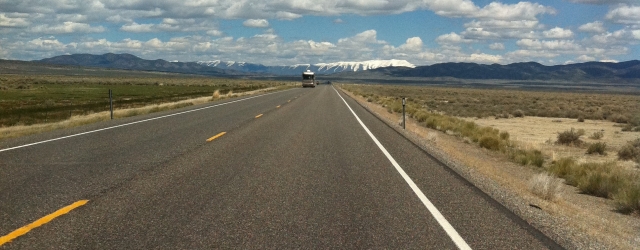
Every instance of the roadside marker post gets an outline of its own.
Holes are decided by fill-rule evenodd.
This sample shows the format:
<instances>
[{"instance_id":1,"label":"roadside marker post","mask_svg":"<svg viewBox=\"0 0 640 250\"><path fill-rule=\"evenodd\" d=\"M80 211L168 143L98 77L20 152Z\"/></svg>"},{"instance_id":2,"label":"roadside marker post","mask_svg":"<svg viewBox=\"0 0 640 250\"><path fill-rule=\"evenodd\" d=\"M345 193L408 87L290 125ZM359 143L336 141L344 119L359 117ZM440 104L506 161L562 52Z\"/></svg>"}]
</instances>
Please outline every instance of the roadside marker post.
<instances>
[{"instance_id":1,"label":"roadside marker post","mask_svg":"<svg viewBox=\"0 0 640 250\"><path fill-rule=\"evenodd\" d=\"M110 110L110 115L112 121L113 119L113 104L112 91L113 90L109 89L109 94Z\"/></svg>"},{"instance_id":2,"label":"roadside marker post","mask_svg":"<svg viewBox=\"0 0 640 250\"><path fill-rule=\"evenodd\" d=\"M403 122L402 120L403 129L407 129L406 128L405 111L406 99L404 96L402 99L402 105L403 111L402 109L402 114Z\"/></svg>"}]
</instances>

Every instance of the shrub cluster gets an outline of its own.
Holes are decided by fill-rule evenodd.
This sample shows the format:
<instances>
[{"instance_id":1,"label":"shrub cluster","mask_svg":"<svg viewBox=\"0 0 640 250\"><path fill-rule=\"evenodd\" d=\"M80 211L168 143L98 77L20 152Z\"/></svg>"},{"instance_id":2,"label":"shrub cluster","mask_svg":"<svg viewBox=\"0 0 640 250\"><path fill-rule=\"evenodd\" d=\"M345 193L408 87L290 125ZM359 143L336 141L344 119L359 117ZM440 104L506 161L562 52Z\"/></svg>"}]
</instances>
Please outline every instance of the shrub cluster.
<instances>
[{"instance_id":1,"label":"shrub cluster","mask_svg":"<svg viewBox=\"0 0 640 250\"><path fill-rule=\"evenodd\" d=\"M544 157L541 151L537 150L530 150L514 149L509 152L509 158L513 160L513 161L522 165L532 165L538 167L542 167L544 163Z\"/></svg>"},{"instance_id":2,"label":"shrub cluster","mask_svg":"<svg viewBox=\"0 0 640 250\"><path fill-rule=\"evenodd\" d=\"M563 158L551 164L549 171L555 175L566 180L567 184L578 187L581 192L596 196L614 199L619 211L625 213L630 213L636 211L640 211L640 180L638 175L617 167L614 162L604 163L586 163L578 164L571 158Z\"/></svg>"},{"instance_id":3,"label":"shrub cluster","mask_svg":"<svg viewBox=\"0 0 640 250\"><path fill-rule=\"evenodd\" d=\"M618 158L621 160L633 160L639 163L640 163L640 138L633 141L630 141L618 151Z\"/></svg>"},{"instance_id":4,"label":"shrub cluster","mask_svg":"<svg viewBox=\"0 0 640 250\"><path fill-rule=\"evenodd\" d=\"M579 130L577 131L572 128L571 130L565 131L558 134L557 138L557 142L558 144L567 145L579 145L583 143L580 139L581 136L584 135L584 130Z\"/></svg>"},{"instance_id":5,"label":"shrub cluster","mask_svg":"<svg viewBox=\"0 0 640 250\"><path fill-rule=\"evenodd\" d=\"M516 110L511 114L515 117L523 117L525 116L525 112L519 109Z\"/></svg>"},{"instance_id":6,"label":"shrub cluster","mask_svg":"<svg viewBox=\"0 0 640 250\"><path fill-rule=\"evenodd\" d=\"M602 142L597 142L589 145L587 150L587 154L595 154L606 155L606 143Z\"/></svg>"},{"instance_id":7,"label":"shrub cluster","mask_svg":"<svg viewBox=\"0 0 640 250\"><path fill-rule=\"evenodd\" d=\"M603 138L604 134L604 131L596 131L598 132L594 132L591 136L588 137L591 139L598 140L602 138Z\"/></svg>"}]
</instances>

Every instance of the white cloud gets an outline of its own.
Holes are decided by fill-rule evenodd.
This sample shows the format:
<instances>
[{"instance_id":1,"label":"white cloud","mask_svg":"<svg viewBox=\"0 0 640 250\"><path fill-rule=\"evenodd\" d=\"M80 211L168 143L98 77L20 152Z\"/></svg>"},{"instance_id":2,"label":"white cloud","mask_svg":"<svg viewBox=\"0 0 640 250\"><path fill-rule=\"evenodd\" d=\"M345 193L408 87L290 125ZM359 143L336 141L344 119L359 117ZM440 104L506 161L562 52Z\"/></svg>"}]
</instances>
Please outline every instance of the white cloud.
<instances>
[{"instance_id":1,"label":"white cloud","mask_svg":"<svg viewBox=\"0 0 640 250\"><path fill-rule=\"evenodd\" d=\"M380 43L377 39L377 31L375 30L367 30L349 38L342 38L338 40L338 44L355 44L374 43Z\"/></svg>"},{"instance_id":2,"label":"white cloud","mask_svg":"<svg viewBox=\"0 0 640 250\"><path fill-rule=\"evenodd\" d=\"M265 28L269 27L269 23L267 20L263 19L248 19L243 22L243 25L247 27L256 28Z\"/></svg>"},{"instance_id":3,"label":"white cloud","mask_svg":"<svg viewBox=\"0 0 640 250\"><path fill-rule=\"evenodd\" d=\"M24 48L27 49L38 51L63 51L68 48L75 47L76 45L75 43L65 44L62 43L56 39L52 37L50 38L37 38L27 42L28 43L24 44Z\"/></svg>"},{"instance_id":4,"label":"white cloud","mask_svg":"<svg viewBox=\"0 0 640 250\"><path fill-rule=\"evenodd\" d=\"M503 59L504 58L500 55L493 55L482 53L473 53L475 54L471 54L467 61L475 62L480 63L500 63Z\"/></svg>"},{"instance_id":5,"label":"white cloud","mask_svg":"<svg viewBox=\"0 0 640 250\"><path fill-rule=\"evenodd\" d=\"M341 19L339 18L335 19L334 18L333 23L334 23L338 24L343 23L345 22Z\"/></svg>"},{"instance_id":6,"label":"white cloud","mask_svg":"<svg viewBox=\"0 0 640 250\"><path fill-rule=\"evenodd\" d=\"M206 31L210 31L217 25L207 22L198 22L194 19L182 19L164 18L161 23L155 24L151 23L143 24L139 24L135 22L125 24L119 29L126 32L138 33L157 32L185 32Z\"/></svg>"},{"instance_id":7,"label":"white cloud","mask_svg":"<svg viewBox=\"0 0 640 250\"><path fill-rule=\"evenodd\" d=\"M537 30L541 29L545 26L541 24L536 20L523 20L515 21L493 20L485 20L477 21L473 21L465 24L466 30L461 33L464 37L470 39L485 40L523 38L538 38Z\"/></svg>"},{"instance_id":8,"label":"white cloud","mask_svg":"<svg viewBox=\"0 0 640 250\"><path fill-rule=\"evenodd\" d=\"M595 61L596 59L595 57L584 55L582 55L578 57L577 56L576 61L581 62L586 62Z\"/></svg>"},{"instance_id":9,"label":"white cloud","mask_svg":"<svg viewBox=\"0 0 640 250\"><path fill-rule=\"evenodd\" d=\"M574 51L579 50L583 47L571 40L543 40L545 41L538 40L526 39L522 39L516 42L519 47L531 50L551 50Z\"/></svg>"},{"instance_id":10,"label":"white cloud","mask_svg":"<svg viewBox=\"0 0 640 250\"><path fill-rule=\"evenodd\" d=\"M302 15L294 13L284 11L281 11L277 12L275 17L278 19L285 20L292 20L303 17L302 16Z\"/></svg>"},{"instance_id":11,"label":"white cloud","mask_svg":"<svg viewBox=\"0 0 640 250\"><path fill-rule=\"evenodd\" d=\"M520 2L516 4L503 4L499 2L493 2L481 9L477 12L473 14L473 17L490 19L505 20L537 20L537 16L541 14L555 14L556 10L550 7L544 6L536 3L524 2Z\"/></svg>"},{"instance_id":12,"label":"white cloud","mask_svg":"<svg viewBox=\"0 0 640 250\"><path fill-rule=\"evenodd\" d=\"M591 33L602 33L606 31L601 21L594 21L596 22L587 23L583 25L581 25L578 29L579 31Z\"/></svg>"},{"instance_id":13,"label":"white cloud","mask_svg":"<svg viewBox=\"0 0 640 250\"><path fill-rule=\"evenodd\" d=\"M401 57L405 58L411 55L415 55L415 53L423 53L423 40L419 37L411 37L406 40L406 42L398 47L397 48L391 45L385 45L382 49L384 54L392 58Z\"/></svg>"},{"instance_id":14,"label":"white cloud","mask_svg":"<svg viewBox=\"0 0 640 250\"><path fill-rule=\"evenodd\" d=\"M113 15L115 16L110 16L105 19L106 21L114 23L132 23L134 22L132 18L126 18L120 15Z\"/></svg>"},{"instance_id":15,"label":"white cloud","mask_svg":"<svg viewBox=\"0 0 640 250\"><path fill-rule=\"evenodd\" d=\"M586 4L608 5L613 5L623 3L633 3L637 0L569 0L570 2Z\"/></svg>"},{"instance_id":16,"label":"white cloud","mask_svg":"<svg viewBox=\"0 0 640 250\"><path fill-rule=\"evenodd\" d=\"M539 24L539 21L535 20L514 20L510 21L500 20L487 20L477 21L473 21L465 24L464 26L467 28L484 28L507 29L524 29L528 30L542 28L543 26Z\"/></svg>"},{"instance_id":17,"label":"white cloud","mask_svg":"<svg viewBox=\"0 0 640 250\"><path fill-rule=\"evenodd\" d=\"M130 24L126 24L121 27L120 30L128 32L138 33L147 32L152 32L156 31L155 26L154 24L139 24L134 22Z\"/></svg>"},{"instance_id":18,"label":"white cloud","mask_svg":"<svg viewBox=\"0 0 640 250\"><path fill-rule=\"evenodd\" d=\"M609 32L601 34L595 35L590 39L591 42L602 45L623 45L638 44L640 41L640 30L635 30L623 29L612 32Z\"/></svg>"},{"instance_id":19,"label":"white cloud","mask_svg":"<svg viewBox=\"0 0 640 250\"><path fill-rule=\"evenodd\" d=\"M66 21L77 22L87 22L89 19L86 15L82 14L56 14L55 17L56 21L62 22Z\"/></svg>"},{"instance_id":20,"label":"white cloud","mask_svg":"<svg viewBox=\"0 0 640 250\"><path fill-rule=\"evenodd\" d=\"M405 49L409 51L421 51L423 45L423 41L418 37L411 37L413 38L409 38L405 41L407 42L399 47L402 49Z\"/></svg>"},{"instance_id":21,"label":"white cloud","mask_svg":"<svg viewBox=\"0 0 640 250\"><path fill-rule=\"evenodd\" d=\"M55 34L76 33L98 33L103 32L107 29L101 26L93 27L85 23L81 23L71 22L68 21L58 25L49 25L47 24L35 26L30 28L29 31L34 33L49 34Z\"/></svg>"},{"instance_id":22,"label":"white cloud","mask_svg":"<svg viewBox=\"0 0 640 250\"><path fill-rule=\"evenodd\" d=\"M212 36L221 36L225 34L221 31L217 30L209 30L205 33Z\"/></svg>"},{"instance_id":23,"label":"white cloud","mask_svg":"<svg viewBox=\"0 0 640 250\"><path fill-rule=\"evenodd\" d=\"M507 58L511 61L521 62L526 61L534 61L539 58L554 58L559 56L559 54L557 53L545 51L533 50L528 50L524 49L522 50L518 50L506 53L506 58Z\"/></svg>"},{"instance_id":24,"label":"white cloud","mask_svg":"<svg viewBox=\"0 0 640 250\"><path fill-rule=\"evenodd\" d=\"M573 32L572 31L568 29L564 29L559 27L556 27L554 28L543 32L543 34L545 38L562 39L570 38L573 36Z\"/></svg>"},{"instance_id":25,"label":"white cloud","mask_svg":"<svg viewBox=\"0 0 640 250\"><path fill-rule=\"evenodd\" d=\"M505 50L505 47L503 43L492 43L494 44L490 44L489 47L492 50Z\"/></svg>"},{"instance_id":26,"label":"white cloud","mask_svg":"<svg viewBox=\"0 0 640 250\"><path fill-rule=\"evenodd\" d=\"M640 6L628 5L621 5L611 10L606 14L606 18L613 21L617 23L626 24L636 24L640 25Z\"/></svg>"},{"instance_id":27,"label":"white cloud","mask_svg":"<svg viewBox=\"0 0 640 250\"><path fill-rule=\"evenodd\" d=\"M450 32L452 33L441 35L436 38L436 42L441 43L439 44L462 43L468 43L472 42L472 40L463 38L463 37L459 35L454 32Z\"/></svg>"},{"instance_id":28,"label":"white cloud","mask_svg":"<svg viewBox=\"0 0 640 250\"><path fill-rule=\"evenodd\" d=\"M29 25L30 24L27 20L26 18L18 17L14 17L8 16L4 13L0 13L0 27L24 27Z\"/></svg>"}]
</instances>

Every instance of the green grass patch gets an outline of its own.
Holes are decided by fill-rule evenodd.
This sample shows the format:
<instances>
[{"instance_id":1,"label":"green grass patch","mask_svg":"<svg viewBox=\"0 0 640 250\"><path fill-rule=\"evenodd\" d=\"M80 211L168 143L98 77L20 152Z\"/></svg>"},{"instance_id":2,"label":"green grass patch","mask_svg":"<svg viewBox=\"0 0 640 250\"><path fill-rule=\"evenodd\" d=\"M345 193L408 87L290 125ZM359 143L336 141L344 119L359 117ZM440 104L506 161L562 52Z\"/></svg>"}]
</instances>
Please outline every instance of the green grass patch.
<instances>
[{"instance_id":1,"label":"green grass patch","mask_svg":"<svg viewBox=\"0 0 640 250\"><path fill-rule=\"evenodd\" d=\"M175 102L188 99L208 96L217 91L218 95L230 92L238 93L271 87L278 87L285 86L290 83L275 81L268 81L212 78L191 76L143 77L130 76L124 77L111 76L107 77L95 76L58 76L36 75L31 76L17 75L0 75L0 83L3 87L0 91L0 127L5 127L17 125L28 125L61 121L68 119L73 116L90 114L109 110L109 89L113 90L113 99L114 109L128 109L157 104ZM130 115L136 115L136 111L131 111Z\"/></svg>"}]
</instances>

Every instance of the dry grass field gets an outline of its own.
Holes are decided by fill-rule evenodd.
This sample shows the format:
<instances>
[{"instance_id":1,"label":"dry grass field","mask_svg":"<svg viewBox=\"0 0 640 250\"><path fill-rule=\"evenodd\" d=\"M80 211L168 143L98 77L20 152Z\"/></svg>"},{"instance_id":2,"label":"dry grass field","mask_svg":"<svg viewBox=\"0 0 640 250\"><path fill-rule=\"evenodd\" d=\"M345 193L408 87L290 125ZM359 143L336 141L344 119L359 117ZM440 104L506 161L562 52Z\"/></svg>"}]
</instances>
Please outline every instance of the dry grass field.
<instances>
[{"instance_id":1,"label":"dry grass field","mask_svg":"<svg viewBox=\"0 0 640 250\"><path fill-rule=\"evenodd\" d=\"M551 156L551 160L569 157L573 157L579 162L602 162L618 161L617 152L630 141L640 138L640 132L622 131L618 123L602 120L584 120L584 122L578 122L577 119L565 118L528 117L505 119L496 119L492 117L486 118L466 118L466 120L472 121L481 126L493 127L503 131L508 131L512 140L518 143L521 147L531 149L536 149L540 150L547 155ZM577 130L581 129L585 131L585 135L580 138L586 143L582 146L568 146L556 144L557 137L560 132L571 130L572 129ZM586 145L601 142L606 144L606 155L594 154L585 154L587 149ZM638 164L631 161L619 161L620 166L633 167ZM602 137L598 139L590 136L596 133L602 133Z\"/></svg>"}]
</instances>

